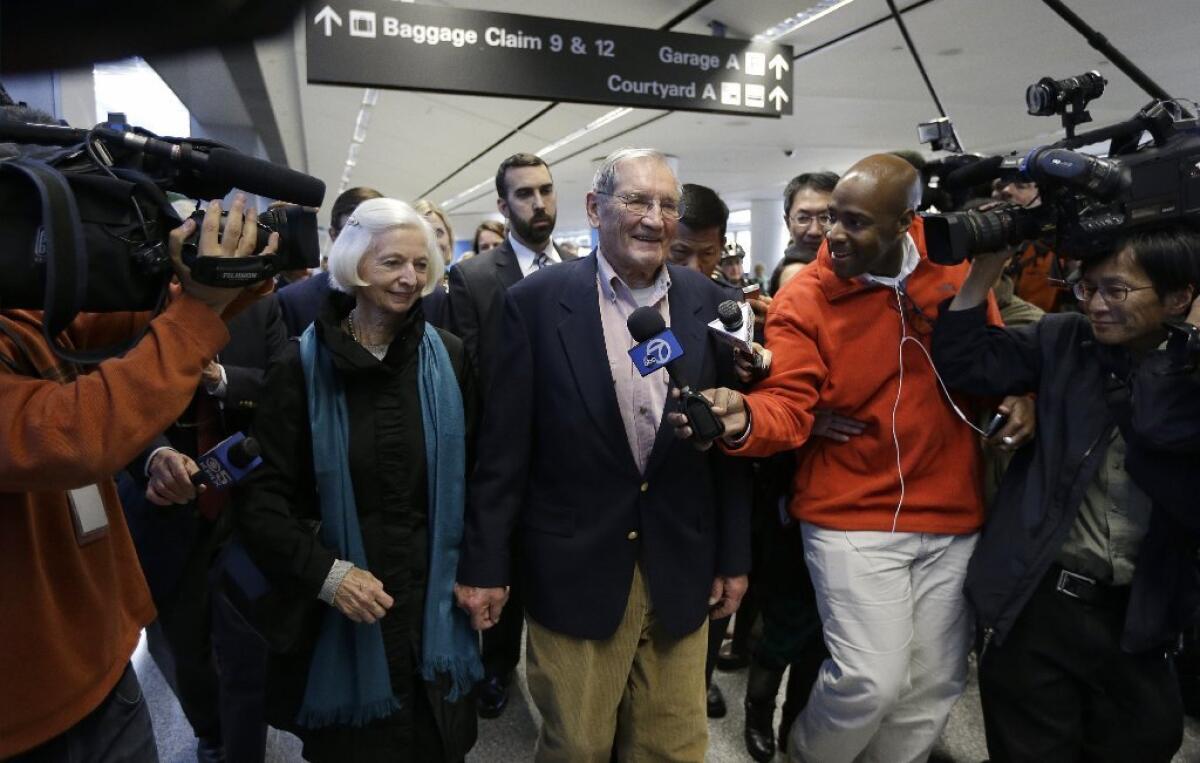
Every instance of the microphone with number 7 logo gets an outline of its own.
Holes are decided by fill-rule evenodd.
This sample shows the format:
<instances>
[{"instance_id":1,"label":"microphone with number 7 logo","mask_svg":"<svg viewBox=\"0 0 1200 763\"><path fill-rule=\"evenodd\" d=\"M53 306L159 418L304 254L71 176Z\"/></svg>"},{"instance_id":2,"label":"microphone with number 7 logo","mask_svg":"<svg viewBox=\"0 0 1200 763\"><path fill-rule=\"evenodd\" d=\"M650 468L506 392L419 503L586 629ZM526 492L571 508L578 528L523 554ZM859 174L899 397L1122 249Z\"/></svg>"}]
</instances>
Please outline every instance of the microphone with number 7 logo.
<instances>
[{"instance_id":1,"label":"microphone with number 7 logo","mask_svg":"<svg viewBox=\"0 0 1200 763\"><path fill-rule=\"evenodd\" d=\"M237 432L198 458L196 462L200 470L191 476L192 483L197 486L206 485L213 489L227 488L239 481L247 474L262 463L259 446L256 440Z\"/></svg>"},{"instance_id":2,"label":"microphone with number 7 logo","mask_svg":"<svg viewBox=\"0 0 1200 763\"><path fill-rule=\"evenodd\" d=\"M650 307L640 307L632 313L626 324L633 338L640 343L628 352L642 377L665 368L671 380L680 391L681 408L693 432L692 439L702 441L711 441L724 434L724 425L714 413L708 400L692 390L684 378L678 361L685 354L682 347L657 310Z\"/></svg>"}]
</instances>

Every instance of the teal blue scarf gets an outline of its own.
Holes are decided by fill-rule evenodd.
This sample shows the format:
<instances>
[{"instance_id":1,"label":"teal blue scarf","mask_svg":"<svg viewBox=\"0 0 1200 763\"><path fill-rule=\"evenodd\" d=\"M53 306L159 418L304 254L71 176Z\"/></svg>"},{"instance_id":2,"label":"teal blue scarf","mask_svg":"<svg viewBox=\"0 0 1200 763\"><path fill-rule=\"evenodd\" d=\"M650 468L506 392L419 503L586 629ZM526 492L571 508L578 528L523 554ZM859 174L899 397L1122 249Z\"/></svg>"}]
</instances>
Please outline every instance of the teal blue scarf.
<instances>
[{"instance_id":1,"label":"teal blue scarf","mask_svg":"<svg viewBox=\"0 0 1200 763\"><path fill-rule=\"evenodd\" d=\"M429 568L423 620L421 678L432 683L440 672L451 678L447 700L453 702L466 694L483 675L477 640L466 615L455 606L453 591L462 536L465 493L465 418L461 393L444 345L434 328L426 323L419 351L418 393L421 401L428 483ZM360 726L393 713L401 707L392 690L380 624L356 624L333 608L325 614L309 669L308 683L296 724L307 729L336 724ZM309 326L300 340L312 435L315 475L320 498L322 543L339 557L368 570L349 471L349 429L345 395L329 352L316 337L315 326Z\"/></svg>"}]
</instances>

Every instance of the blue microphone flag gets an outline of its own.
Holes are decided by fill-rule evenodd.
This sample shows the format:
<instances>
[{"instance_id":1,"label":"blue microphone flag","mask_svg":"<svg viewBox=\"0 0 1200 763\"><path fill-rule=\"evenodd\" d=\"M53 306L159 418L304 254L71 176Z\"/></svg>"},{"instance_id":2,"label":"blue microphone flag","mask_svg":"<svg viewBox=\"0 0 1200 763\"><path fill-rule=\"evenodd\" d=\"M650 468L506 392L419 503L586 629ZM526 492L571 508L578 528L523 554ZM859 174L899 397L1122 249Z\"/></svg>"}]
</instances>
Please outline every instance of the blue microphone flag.
<instances>
[{"instance_id":1,"label":"blue microphone flag","mask_svg":"<svg viewBox=\"0 0 1200 763\"><path fill-rule=\"evenodd\" d=\"M669 328L641 343L629 350L629 354L636 368L643 377L662 369L670 362L684 355L684 350Z\"/></svg>"}]
</instances>

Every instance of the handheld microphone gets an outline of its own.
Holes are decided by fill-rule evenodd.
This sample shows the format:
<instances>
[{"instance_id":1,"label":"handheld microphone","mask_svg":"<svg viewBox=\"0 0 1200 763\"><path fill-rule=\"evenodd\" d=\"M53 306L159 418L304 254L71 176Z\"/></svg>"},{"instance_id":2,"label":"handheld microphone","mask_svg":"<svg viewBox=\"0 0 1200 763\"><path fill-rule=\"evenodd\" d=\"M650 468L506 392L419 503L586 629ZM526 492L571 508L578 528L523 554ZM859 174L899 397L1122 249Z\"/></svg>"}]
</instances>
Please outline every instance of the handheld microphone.
<instances>
[{"instance_id":1,"label":"handheld microphone","mask_svg":"<svg viewBox=\"0 0 1200 763\"><path fill-rule=\"evenodd\" d=\"M639 344L629 351L636 368L643 377L664 367L672 383L680 390L681 408L693 432L692 439L703 441L711 441L724 434L724 425L715 415L707 399L692 390L683 376L679 361L684 355L683 349L674 335L665 325L663 318L653 307L642 307L635 310L628 319L627 326L632 336Z\"/></svg>"},{"instance_id":2,"label":"handheld microphone","mask_svg":"<svg viewBox=\"0 0 1200 763\"><path fill-rule=\"evenodd\" d=\"M192 484L196 486L206 485L214 489L226 488L241 480L251 471L262 463L261 452L257 441L238 432L221 442L196 460L200 470L191 477Z\"/></svg>"},{"instance_id":3,"label":"handheld microphone","mask_svg":"<svg viewBox=\"0 0 1200 763\"><path fill-rule=\"evenodd\" d=\"M711 321L707 325L717 336L739 350L748 355L753 354L752 342L753 338L753 313L748 303L731 300L725 300L718 305L718 319Z\"/></svg>"},{"instance_id":4,"label":"handheld microphone","mask_svg":"<svg viewBox=\"0 0 1200 763\"><path fill-rule=\"evenodd\" d=\"M708 326L715 335L752 360L753 372L757 378L765 377L769 369L765 354L754 348L754 317L753 310L747 302L740 302L733 300L726 300L718 305L718 319L710 322Z\"/></svg>"}]
</instances>

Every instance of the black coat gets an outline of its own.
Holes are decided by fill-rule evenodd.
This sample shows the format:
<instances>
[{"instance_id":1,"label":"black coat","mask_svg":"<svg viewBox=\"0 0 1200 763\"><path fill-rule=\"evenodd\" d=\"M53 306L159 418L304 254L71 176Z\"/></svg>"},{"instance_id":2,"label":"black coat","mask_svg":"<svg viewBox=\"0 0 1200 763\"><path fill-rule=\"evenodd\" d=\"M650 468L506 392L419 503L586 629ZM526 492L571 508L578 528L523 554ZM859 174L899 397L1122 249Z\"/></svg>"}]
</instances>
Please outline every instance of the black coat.
<instances>
[{"instance_id":1,"label":"black coat","mask_svg":"<svg viewBox=\"0 0 1200 763\"><path fill-rule=\"evenodd\" d=\"M329 272L322 271L306 279L290 284L276 292L273 297L279 304L289 338L299 336L313 322L331 290Z\"/></svg>"},{"instance_id":2,"label":"black coat","mask_svg":"<svg viewBox=\"0 0 1200 763\"><path fill-rule=\"evenodd\" d=\"M450 330L463 340L470 360L480 375L483 388L487 390L496 343L505 292L523 279L521 266L507 236L500 245L484 253L460 262L451 269L449 275L449 303L447 313L447 323L441 326ZM563 262L578 259L559 253Z\"/></svg>"},{"instance_id":3,"label":"black coat","mask_svg":"<svg viewBox=\"0 0 1200 763\"><path fill-rule=\"evenodd\" d=\"M367 750L377 750L382 759L429 760L435 748L421 742L429 727L413 709L415 702L432 704L446 760L460 759L475 741L474 711L471 702L444 703L438 690L428 691L417 675L428 561L426 457L418 385L418 347L425 327L420 307L414 308L381 363L339 327L353 304L353 298L332 291L316 321L318 337L333 354L334 368L344 384L349 420L349 466L369 571L382 581L395 603L381 622L393 689L405 707L383 724L331 732L300 732L311 759L340 759L338 748L358 750L354 760L374 760ZM319 517L306 391L298 344L294 342L268 374L265 397L254 426L265 463L244 482L236 522L247 551L272 584L297 596L298 605L314 601L336 555L322 544L312 528ZM302 700L315 633L314 629L301 638L302 646L290 655L273 654L268 680L268 718L272 724L289 729ZM473 377L459 339L439 330L462 391L470 437L477 408Z\"/></svg>"},{"instance_id":4,"label":"black coat","mask_svg":"<svg viewBox=\"0 0 1200 763\"><path fill-rule=\"evenodd\" d=\"M983 308L951 312L944 304L933 333L933 355L938 370L950 388L973 394L998 396L1036 393L1037 431L1035 439L1017 452L1000 486L969 567L966 589L983 630L1001 643L1036 587L1056 559L1075 519L1087 488L1102 463L1108 436L1123 417L1127 473L1154 502L1150 526L1139 552L1122 639L1123 650L1135 653L1163 645L1195 616L1200 588L1195 556L1200 533L1200 402L1200 385L1193 374L1173 370L1164 351L1153 352L1134 369L1124 350L1097 344L1086 318L1076 314L1050 314L1038 323L1011 329L987 327Z\"/></svg>"},{"instance_id":5,"label":"black coat","mask_svg":"<svg viewBox=\"0 0 1200 763\"><path fill-rule=\"evenodd\" d=\"M640 473L629 447L614 388L599 312L596 256L591 256L532 273L506 293L497 366L481 431L478 463L470 482L464 551L459 569L459 582L482 587L509 584L512 539L522 551L518 562L527 613L541 625L577 638L606 639L616 631L625 610L635 563L641 564L660 624L674 638L691 633L705 621L713 577L745 574L749 568L749 462L724 455L718 447L702 452L676 437L664 418L644 473ZM727 293L694 270L669 265L671 328L683 347L682 374L698 389L736 385L732 351L706 328Z\"/></svg>"}]
</instances>

